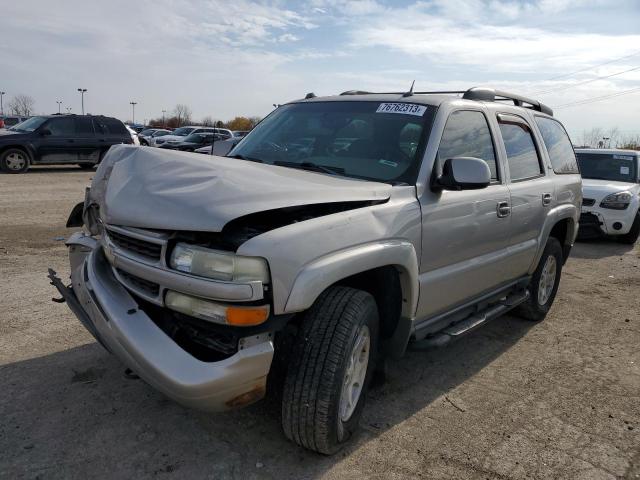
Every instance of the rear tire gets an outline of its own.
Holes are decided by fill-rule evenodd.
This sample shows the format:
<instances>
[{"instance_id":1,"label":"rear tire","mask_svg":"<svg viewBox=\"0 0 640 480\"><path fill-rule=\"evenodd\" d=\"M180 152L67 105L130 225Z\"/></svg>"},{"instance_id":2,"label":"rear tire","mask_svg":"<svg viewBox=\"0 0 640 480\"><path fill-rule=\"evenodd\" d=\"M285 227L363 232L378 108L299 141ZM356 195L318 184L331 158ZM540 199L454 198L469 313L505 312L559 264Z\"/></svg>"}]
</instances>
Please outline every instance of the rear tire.
<instances>
[{"instance_id":1,"label":"rear tire","mask_svg":"<svg viewBox=\"0 0 640 480\"><path fill-rule=\"evenodd\" d=\"M6 173L17 174L26 172L28 170L30 163L29 155L23 150L16 148L10 148L0 154L0 170Z\"/></svg>"},{"instance_id":2,"label":"rear tire","mask_svg":"<svg viewBox=\"0 0 640 480\"><path fill-rule=\"evenodd\" d=\"M300 446L324 454L333 454L344 445L357 428L364 405L366 392L375 369L378 338L378 310L374 298L366 292L348 287L337 286L330 288L321 295L305 315L292 350L284 386L282 405L282 423L285 435Z\"/></svg>"},{"instance_id":3,"label":"rear tire","mask_svg":"<svg viewBox=\"0 0 640 480\"><path fill-rule=\"evenodd\" d=\"M529 285L529 290L530 296L527 301L522 304L516 309L515 313L524 318L531 321L539 321L543 320L551 307L555 298L558 288L560 280L563 261L563 252L559 241L551 236L548 240L538 265Z\"/></svg>"},{"instance_id":4,"label":"rear tire","mask_svg":"<svg viewBox=\"0 0 640 480\"><path fill-rule=\"evenodd\" d=\"M619 242L632 245L637 241L640 235L640 209L636 214L634 221L630 230L627 234L621 235L617 238Z\"/></svg>"}]
</instances>

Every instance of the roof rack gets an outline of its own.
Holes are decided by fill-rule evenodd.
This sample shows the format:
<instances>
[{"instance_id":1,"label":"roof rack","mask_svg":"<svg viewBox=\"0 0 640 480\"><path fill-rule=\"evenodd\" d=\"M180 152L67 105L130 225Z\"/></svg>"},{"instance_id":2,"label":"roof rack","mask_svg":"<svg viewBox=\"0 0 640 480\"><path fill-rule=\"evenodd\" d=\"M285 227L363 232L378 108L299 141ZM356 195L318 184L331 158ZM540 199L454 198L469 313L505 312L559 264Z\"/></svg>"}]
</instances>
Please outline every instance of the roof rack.
<instances>
[{"instance_id":1,"label":"roof rack","mask_svg":"<svg viewBox=\"0 0 640 480\"><path fill-rule=\"evenodd\" d=\"M451 94L462 95L463 99L489 102L508 101L512 101L514 105L535 110L553 116L553 110L546 105L536 100L503 91L490 88L480 87L474 87L464 91L428 91L410 92L414 95ZM406 96L412 96L407 92L372 92L357 90L351 90L340 93L340 95L358 95L381 94L394 94Z\"/></svg>"}]
</instances>

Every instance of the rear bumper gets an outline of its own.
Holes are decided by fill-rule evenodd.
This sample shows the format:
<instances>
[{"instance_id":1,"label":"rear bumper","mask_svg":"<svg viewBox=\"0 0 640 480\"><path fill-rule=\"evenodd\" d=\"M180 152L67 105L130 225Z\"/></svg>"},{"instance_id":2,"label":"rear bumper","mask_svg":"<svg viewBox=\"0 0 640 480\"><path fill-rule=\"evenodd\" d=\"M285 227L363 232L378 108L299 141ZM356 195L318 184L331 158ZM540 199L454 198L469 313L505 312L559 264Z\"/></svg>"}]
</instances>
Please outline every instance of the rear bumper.
<instances>
[{"instance_id":1,"label":"rear bumper","mask_svg":"<svg viewBox=\"0 0 640 480\"><path fill-rule=\"evenodd\" d=\"M51 270L50 278L73 312L93 336L126 365L147 382L174 400L184 405L204 410L220 411L242 406L257 401L265 395L266 381L273 357L274 349L272 341L267 338L259 343L247 342L248 347L239 349L233 356L217 362L204 362L195 358L179 346L154 323L138 306L135 300L114 276L111 268L95 240L75 234L68 242L72 269L71 286L66 288Z\"/></svg>"}]
</instances>

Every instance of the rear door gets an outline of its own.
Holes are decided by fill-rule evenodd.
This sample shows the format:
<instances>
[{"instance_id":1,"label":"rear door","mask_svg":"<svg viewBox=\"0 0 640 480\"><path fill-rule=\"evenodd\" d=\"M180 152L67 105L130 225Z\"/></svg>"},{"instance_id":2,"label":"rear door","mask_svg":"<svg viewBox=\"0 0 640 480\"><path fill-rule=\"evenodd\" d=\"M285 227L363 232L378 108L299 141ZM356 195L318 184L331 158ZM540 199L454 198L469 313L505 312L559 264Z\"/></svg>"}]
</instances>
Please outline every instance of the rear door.
<instances>
[{"instance_id":1,"label":"rear door","mask_svg":"<svg viewBox=\"0 0 640 480\"><path fill-rule=\"evenodd\" d=\"M509 192L494 141L494 134L487 119L487 112L483 109L464 109L453 111L449 116L441 138L436 160L441 165L447 158L462 157L475 157L486 161L491 171L492 181L488 187L478 190L454 191L443 191L436 197L428 193L421 198L422 220L422 255L420 269L420 292L418 310L418 318L424 319L453 308L497 287L508 280L505 265L509 262L506 252L511 218L508 208L510 199Z\"/></svg>"},{"instance_id":2,"label":"rear door","mask_svg":"<svg viewBox=\"0 0 640 480\"><path fill-rule=\"evenodd\" d=\"M83 116L75 117L76 142L77 147L78 159L79 163L97 163L100 155L100 148L97 136L94 131L94 127L91 117Z\"/></svg>"},{"instance_id":3,"label":"rear door","mask_svg":"<svg viewBox=\"0 0 640 480\"><path fill-rule=\"evenodd\" d=\"M49 119L43 126L42 131L48 133L41 138L37 153L41 163L77 163L78 157L78 148L76 142L76 135L74 117L68 116L61 116L61 117Z\"/></svg>"},{"instance_id":4,"label":"rear door","mask_svg":"<svg viewBox=\"0 0 640 480\"><path fill-rule=\"evenodd\" d=\"M496 118L502 139L501 146L506 161L511 199L511 223L508 240L510 261L507 266L507 275L513 278L525 275L529 270L535 258L547 213L555 203L555 191L552 179L546 173L546 168L543 162L540 145L526 117L510 113L497 113Z\"/></svg>"}]
</instances>

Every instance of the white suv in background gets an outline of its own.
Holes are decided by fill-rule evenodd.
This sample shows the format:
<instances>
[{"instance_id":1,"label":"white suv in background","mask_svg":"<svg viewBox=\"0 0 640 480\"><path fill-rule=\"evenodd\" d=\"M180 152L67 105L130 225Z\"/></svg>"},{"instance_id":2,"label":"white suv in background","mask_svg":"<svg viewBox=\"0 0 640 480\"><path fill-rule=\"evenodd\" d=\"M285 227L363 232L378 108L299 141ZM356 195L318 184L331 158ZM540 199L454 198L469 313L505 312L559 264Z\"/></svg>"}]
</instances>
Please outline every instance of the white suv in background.
<instances>
[{"instance_id":1,"label":"white suv in background","mask_svg":"<svg viewBox=\"0 0 640 480\"><path fill-rule=\"evenodd\" d=\"M622 243L634 244L640 234L640 152L629 150L605 149L575 149L583 180L583 201L579 237L584 238L606 235L614 236Z\"/></svg>"},{"instance_id":2,"label":"white suv in background","mask_svg":"<svg viewBox=\"0 0 640 480\"><path fill-rule=\"evenodd\" d=\"M210 127L192 126L184 126L173 131L171 135L166 135L156 138L150 139L150 146L159 146L166 143L175 144L182 142L185 137L193 133L218 133L230 139L233 135L231 131L227 129Z\"/></svg>"}]
</instances>

